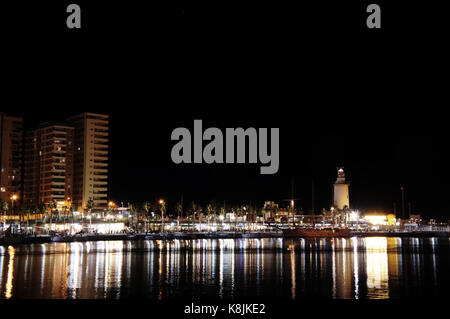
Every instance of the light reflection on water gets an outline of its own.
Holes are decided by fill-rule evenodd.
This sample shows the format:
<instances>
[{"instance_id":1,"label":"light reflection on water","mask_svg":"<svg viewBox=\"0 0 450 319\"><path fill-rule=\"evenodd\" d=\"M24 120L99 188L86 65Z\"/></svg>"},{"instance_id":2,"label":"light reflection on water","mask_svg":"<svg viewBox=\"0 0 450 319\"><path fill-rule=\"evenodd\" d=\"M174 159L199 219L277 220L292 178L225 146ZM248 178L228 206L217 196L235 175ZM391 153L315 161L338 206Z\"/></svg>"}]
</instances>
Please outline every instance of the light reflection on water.
<instances>
[{"instance_id":1,"label":"light reflection on water","mask_svg":"<svg viewBox=\"0 0 450 319\"><path fill-rule=\"evenodd\" d=\"M237 298L249 296L275 298L370 298L441 297L449 294L446 288L450 278L448 271L450 265L449 238L396 238L376 237L354 238L303 239L213 239L157 241L108 241L77 243L60 243L13 246L0 246L0 298L130 298L134 297L157 298Z\"/></svg>"}]
</instances>

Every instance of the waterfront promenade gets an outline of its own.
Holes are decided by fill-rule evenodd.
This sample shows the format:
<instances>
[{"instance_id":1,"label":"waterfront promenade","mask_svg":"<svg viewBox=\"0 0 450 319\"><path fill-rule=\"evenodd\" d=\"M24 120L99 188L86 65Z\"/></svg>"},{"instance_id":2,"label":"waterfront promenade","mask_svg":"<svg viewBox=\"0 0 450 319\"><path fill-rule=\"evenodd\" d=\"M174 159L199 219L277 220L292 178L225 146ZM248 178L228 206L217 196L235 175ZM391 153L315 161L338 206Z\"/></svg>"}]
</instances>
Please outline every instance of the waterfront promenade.
<instances>
[{"instance_id":1,"label":"waterfront promenade","mask_svg":"<svg viewBox=\"0 0 450 319\"><path fill-rule=\"evenodd\" d=\"M222 239L245 238L281 238L285 237L282 231L246 232L235 232L232 231L228 232L163 232L141 233L98 234L94 233L88 234L62 235L13 235L0 237L0 245L28 244L35 243L68 242L103 241L108 240L162 240L185 239ZM446 231L352 231L346 237L420 237L424 238L433 237L450 237L450 232ZM335 236L339 238L344 236Z\"/></svg>"}]
</instances>

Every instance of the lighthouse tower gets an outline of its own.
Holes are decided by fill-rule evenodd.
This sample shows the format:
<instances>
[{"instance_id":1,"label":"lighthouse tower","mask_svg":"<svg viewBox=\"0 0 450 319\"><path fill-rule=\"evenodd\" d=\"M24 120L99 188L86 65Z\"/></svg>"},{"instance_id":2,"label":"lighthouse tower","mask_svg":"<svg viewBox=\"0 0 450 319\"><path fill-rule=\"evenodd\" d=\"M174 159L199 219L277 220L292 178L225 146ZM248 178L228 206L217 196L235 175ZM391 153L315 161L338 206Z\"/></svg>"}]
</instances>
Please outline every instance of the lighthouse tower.
<instances>
[{"instance_id":1,"label":"lighthouse tower","mask_svg":"<svg viewBox=\"0 0 450 319\"><path fill-rule=\"evenodd\" d=\"M338 209L342 210L345 206L350 207L349 202L349 183L346 182L345 175L343 168L344 167L339 167L338 166L337 179L334 185L334 193L333 206Z\"/></svg>"}]
</instances>

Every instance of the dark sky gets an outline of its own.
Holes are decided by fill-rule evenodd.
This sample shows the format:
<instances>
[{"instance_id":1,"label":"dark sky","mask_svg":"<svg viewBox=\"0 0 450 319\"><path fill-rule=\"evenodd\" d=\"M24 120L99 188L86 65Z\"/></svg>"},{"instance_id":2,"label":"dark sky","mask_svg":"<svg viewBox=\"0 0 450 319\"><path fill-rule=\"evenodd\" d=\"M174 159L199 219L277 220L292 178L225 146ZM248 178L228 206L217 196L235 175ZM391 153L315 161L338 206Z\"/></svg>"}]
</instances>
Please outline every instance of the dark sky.
<instances>
[{"instance_id":1,"label":"dark sky","mask_svg":"<svg viewBox=\"0 0 450 319\"><path fill-rule=\"evenodd\" d=\"M39 13L6 39L10 49L4 91L9 104L4 106L6 112L24 116L28 128L41 120L58 119L83 111L104 112L111 115L111 134L110 197L118 202L151 200L163 196L172 204L183 194L186 202L193 200L204 202L214 199L237 203L271 200L281 201L290 197L291 176L295 179L295 198L299 198L297 205L308 211L311 207L311 181L314 177L316 210L330 206L337 166L344 166L351 184L351 206L363 210L392 210L393 202L400 210L400 186L406 186L407 202L411 202L413 211L431 216L447 216L444 179L446 134L440 94L444 83L437 78L442 69L442 38L431 16L418 24L408 24L407 14L414 16L420 12L408 6L385 4L382 31L365 29L365 4L306 3L300 6L251 3L244 6L220 1L214 4L182 5L173 1L158 5L110 2L94 1L85 5L86 25L78 34L64 29L65 15L58 15L64 3L49 1L44 7L31 7ZM204 164L174 165L170 158L172 129L182 126L192 129L194 119L203 119L203 127L280 127L280 170L273 176L259 175L259 165L208 165Z\"/></svg>"}]
</instances>

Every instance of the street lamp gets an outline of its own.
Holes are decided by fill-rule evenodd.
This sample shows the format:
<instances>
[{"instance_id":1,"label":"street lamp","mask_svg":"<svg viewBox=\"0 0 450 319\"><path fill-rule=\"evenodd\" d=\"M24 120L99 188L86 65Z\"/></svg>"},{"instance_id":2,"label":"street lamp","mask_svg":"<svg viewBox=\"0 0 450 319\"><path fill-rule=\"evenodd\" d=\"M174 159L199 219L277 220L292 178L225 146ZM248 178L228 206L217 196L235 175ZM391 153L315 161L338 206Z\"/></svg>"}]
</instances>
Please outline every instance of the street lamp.
<instances>
[{"instance_id":1,"label":"street lamp","mask_svg":"<svg viewBox=\"0 0 450 319\"><path fill-rule=\"evenodd\" d=\"M164 229L164 216L165 202L162 198L161 200L160 198L159 203L161 206L161 231L165 230Z\"/></svg>"},{"instance_id":2,"label":"street lamp","mask_svg":"<svg viewBox=\"0 0 450 319\"><path fill-rule=\"evenodd\" d=\"M11 199L12 203L12 210L14 214L14 203L18 198L19 197L15 194L13 194L10 199Z\"/></svg>"},{"instance_id":3,"label":"street lamp","mask_svg":"<svg viewBox=\"0 0 450 319\"><path fill-rule=\"evenodd\" d=\"M10 197L12 204L12 213L14 217L15 213L15 208L14 206L15 202L18 198L19 197L15 194L14 194ZM19 221L19 228L20 226L20 219Z\"/></svg>"}]
</instances>

